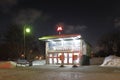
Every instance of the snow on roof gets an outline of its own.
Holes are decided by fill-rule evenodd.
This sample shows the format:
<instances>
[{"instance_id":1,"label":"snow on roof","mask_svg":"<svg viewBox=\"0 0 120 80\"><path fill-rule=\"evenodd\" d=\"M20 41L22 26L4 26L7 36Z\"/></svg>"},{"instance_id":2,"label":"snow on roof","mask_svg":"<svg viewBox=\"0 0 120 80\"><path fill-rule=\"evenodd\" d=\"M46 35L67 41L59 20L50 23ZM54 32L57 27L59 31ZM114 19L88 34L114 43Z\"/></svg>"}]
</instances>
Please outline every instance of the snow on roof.
<instances>
[{"instance_id":1,"label":"snow on roof","mask_svg":"<svg viewBox=\"0 0 120 80\"><path fill-rule=\"evenodd\" d=\"M66 34L62 35L63 34L59 35L55 35L49 36L44 36L38 39L41 40L47 40L52 39L65 38L69 39L73 38L77 38L77 39L81 38L81 35L77 34L72 34L68 35Z\"/></svg>"}]
</instances>

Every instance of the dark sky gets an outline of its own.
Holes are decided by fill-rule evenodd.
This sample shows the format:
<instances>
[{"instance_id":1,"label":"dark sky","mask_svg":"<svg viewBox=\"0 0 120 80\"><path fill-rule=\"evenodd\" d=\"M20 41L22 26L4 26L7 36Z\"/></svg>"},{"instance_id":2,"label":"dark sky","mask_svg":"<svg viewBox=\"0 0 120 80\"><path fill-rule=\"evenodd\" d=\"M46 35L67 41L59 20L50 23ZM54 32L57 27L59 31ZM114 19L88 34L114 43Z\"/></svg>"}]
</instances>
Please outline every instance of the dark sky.
<instances>
[{"instance_id":1,"label":"dark sky","mask_svg":"<svg viewBox=\"0 0 120 80\"><path fill-rule=\"evenodd\" d=\"M13 24L21 24L19 25L29 24L33 26L33 31L37 38L42 36L49 35L53 35L58 34L55 29L56 29L56 25L60 23L61 24L64 26L63 34L81 34L82 37L92 44L95 44L97 40L102 35L106 33L111 31L115 31L120 30L120 1L110 0L86 0L68 0L64 1L60 0L59 1L55 0L56 1L46 0L4 0L0 0L0 32L2 33L6 31L9 24L10 26L11 22Z\"/></svg>"}]
</instances>

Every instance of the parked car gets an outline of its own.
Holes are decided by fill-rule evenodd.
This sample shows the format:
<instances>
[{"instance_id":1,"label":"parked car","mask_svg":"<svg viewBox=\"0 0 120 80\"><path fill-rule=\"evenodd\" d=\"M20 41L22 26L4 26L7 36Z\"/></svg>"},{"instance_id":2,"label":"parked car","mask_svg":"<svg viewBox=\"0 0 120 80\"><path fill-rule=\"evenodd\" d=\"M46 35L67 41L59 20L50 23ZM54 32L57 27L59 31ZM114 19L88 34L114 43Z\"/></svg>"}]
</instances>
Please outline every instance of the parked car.
<instances>
[{"instance_id":1,"label":"parked car","mask_svg":"<svg viewBox=\"0 0 120 80\"><path fill-rule=\"evenodd\" d=\"M18 59L16 63L16 66L30 66L29 60L28 62L26 59Z\"/></svg>"}]
</instances>

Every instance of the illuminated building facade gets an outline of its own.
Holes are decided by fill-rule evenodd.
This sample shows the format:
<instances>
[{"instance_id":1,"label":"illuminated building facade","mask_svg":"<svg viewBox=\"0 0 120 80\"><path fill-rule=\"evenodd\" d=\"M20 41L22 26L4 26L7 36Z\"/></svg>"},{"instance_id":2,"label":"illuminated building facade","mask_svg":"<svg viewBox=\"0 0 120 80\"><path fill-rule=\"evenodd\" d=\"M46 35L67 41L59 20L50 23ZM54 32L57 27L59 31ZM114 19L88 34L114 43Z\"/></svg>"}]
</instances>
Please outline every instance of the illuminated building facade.
<instances>
[{"instance_id":1,"label":"illuminated building facade","mask_svg":"<svg viewBox=\"0 0 120 80\"><path fill-rule=\"evenodd\" d=\"M79 65L81 60L82 55L86 55L87 52L86 49L87 51L86 47L87 47L85 42L82 38L81 35L77 34L73 34L75 35L60 35L50 36L46 36L39 38L39 40L43 40L46 41L46 64L60 64L62 63L61 58L62 60L61 55L63 55L63 63L66 65L72 65L74 62L75 60L75 63Z\"/></svg>"}]
</instances>

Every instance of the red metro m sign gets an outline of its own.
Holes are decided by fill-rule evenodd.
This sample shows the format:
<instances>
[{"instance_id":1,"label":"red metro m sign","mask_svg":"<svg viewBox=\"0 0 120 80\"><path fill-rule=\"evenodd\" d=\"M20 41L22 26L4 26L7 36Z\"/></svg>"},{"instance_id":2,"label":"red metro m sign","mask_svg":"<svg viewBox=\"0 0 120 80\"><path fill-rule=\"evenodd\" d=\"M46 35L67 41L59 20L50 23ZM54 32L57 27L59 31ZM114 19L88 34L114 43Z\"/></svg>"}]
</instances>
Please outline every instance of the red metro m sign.
<instances>
[{"instance_id":1,"label":"red metro m sign","mask_svg":"<svg viewBox=\"0 0 120 80\"><path fill-rule=\"evenodd\" d=\"M57 25L57 33L58 31L60 36L62 29L63 31L62 25Z\"/></svg>"},{"instance_id":2,"label":"red metro m sign","mask_svg":"<svg viewBox=\"0 0 120 80\"><path fill-rule=\"evenodd\" d=\"M58 32L63 30L61 26L58 26L57 30Z\"/></svg>"}]
</instances>

